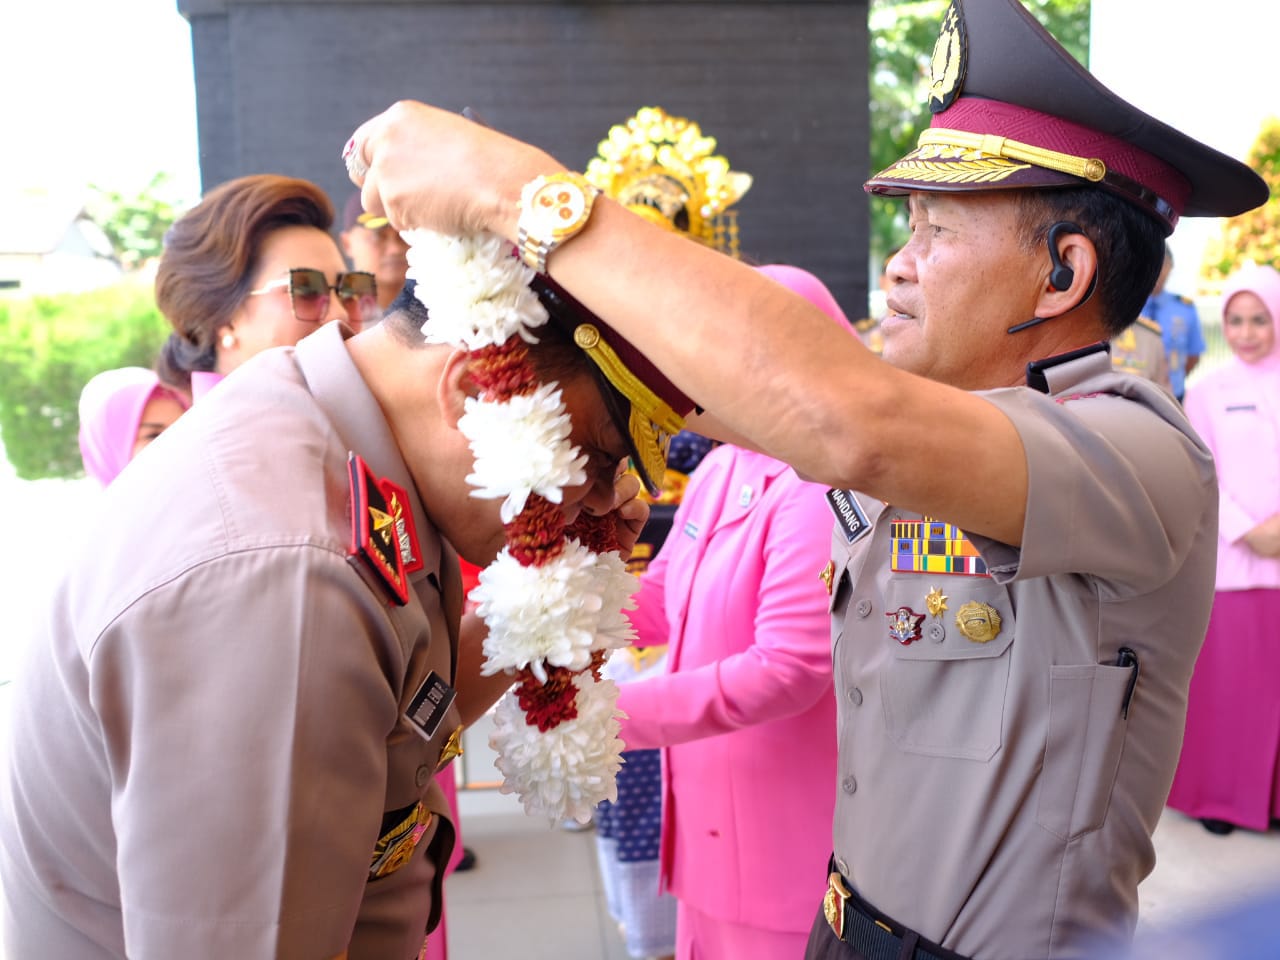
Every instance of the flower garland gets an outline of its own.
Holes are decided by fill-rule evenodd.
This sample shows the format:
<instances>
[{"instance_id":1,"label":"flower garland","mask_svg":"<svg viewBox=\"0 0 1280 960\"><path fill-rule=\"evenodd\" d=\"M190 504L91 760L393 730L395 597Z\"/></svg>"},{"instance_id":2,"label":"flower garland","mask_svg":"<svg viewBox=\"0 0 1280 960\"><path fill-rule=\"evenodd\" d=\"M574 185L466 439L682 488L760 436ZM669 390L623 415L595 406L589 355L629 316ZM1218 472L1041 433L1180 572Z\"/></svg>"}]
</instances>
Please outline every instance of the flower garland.
<instances>
[{"instance_id":1,"label":"flower garland","mask_svg":"<svg viewBox=\"0 0 1280 960\"><path fill-rule=\"evenodd\" d=\"M616 685L599 674L610 651L630 644L635 634L624 611L636 607L631 595L638 585L620 558L612 519L582 514L569 528L559 507L565 486L584 483L586 458L569 440L571 424L557 383L540 383L526 353L549 314L529 285L535 273L512 254L511 245L497 236L450 237L420 230L407 231L409 275L430 316L422 331L429 342L450 344L471 352L470 374L481 394L467 399L459 425L475 455L475 471L467 478L476 497L503 500L500 512L507 544L470 593L486 626L484 676L503 671L516 677L515 687L497 704L490 743L497 752L504 793L517 793L527 813L587 823L600 800L616 800L616 774L621 764Z\"/></svg>"}]
</instances>

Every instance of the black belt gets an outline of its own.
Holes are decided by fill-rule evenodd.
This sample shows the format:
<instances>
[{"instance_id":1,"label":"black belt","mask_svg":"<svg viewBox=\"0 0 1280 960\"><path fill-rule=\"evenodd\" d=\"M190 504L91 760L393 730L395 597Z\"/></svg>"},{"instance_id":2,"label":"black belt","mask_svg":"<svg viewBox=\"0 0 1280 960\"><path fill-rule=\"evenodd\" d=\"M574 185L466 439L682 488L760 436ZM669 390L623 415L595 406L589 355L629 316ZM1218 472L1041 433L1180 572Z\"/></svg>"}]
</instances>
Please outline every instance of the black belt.
<instances>
[{"instance_id":1,"label":"black belt","mask_svg":"<svg viewBox=\"0 0 1280 960\"><path fill-rule=\"evenodd\" d=\"M856 893L835 867L834 858L829 867L828 889L824 898L824 915L835 936L869 960L967 960L962 956L929 941L876 910Z\"/></svg>"}]
</instances>

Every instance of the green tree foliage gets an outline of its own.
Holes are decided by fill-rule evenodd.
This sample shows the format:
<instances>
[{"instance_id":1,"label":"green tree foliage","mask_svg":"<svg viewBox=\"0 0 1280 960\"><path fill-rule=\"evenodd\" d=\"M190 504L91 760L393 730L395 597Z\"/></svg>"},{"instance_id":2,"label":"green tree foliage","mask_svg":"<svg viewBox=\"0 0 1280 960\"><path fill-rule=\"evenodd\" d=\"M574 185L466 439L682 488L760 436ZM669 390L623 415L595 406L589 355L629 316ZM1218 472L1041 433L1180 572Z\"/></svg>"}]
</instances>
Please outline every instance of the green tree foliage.
<instances>
[{"instance_id":1,"label":"green tree foliage","mask_svg":"<svg viewBox=\"0 0 1280 960\"><path fill-rule=\"evenodd\" d=\"M1201 272L1207 288L1213 292L1218 292L1227 278L1248 262L1273 265L1280 269L1280 117L1271 116L1263 121L1261 131L1245 161L1266 180L1271 198L1262 206L1238 216L1223 221L1219 235L1208 242Z\"/></svg>"},{"instance_id":2,"label":"green tree foliage","mask_svg":"<svg viewBox=\"0 0 1280 960\"><path fill-rule=\"evenodd\" d=\"M939 26L949 0L871 0L869 13L870 53L870 82L871 166L868 177L914 148L918 134L930 124L927 103L930 61ZM1090 0L1022 0L1027 7L1075 58L1087 66L1089 35ZM906 240L906 217L903 203L888 198L870 197L872 262L879 262Z\"/></svg>"},{"instance_id":3,"label":"green tree foliage","mask_svg":"<svg viewBox=\"0 0 1280 960\"><path fill-rule=\"evenodd\" d=\"M118 285L87 293L0 300L0 435L8 458L20 479L79 476L83 471L78 446L78 402L81 389L92 376L104 370L127 365L151 366L170 327L156 309L150 284L134 278Z\"/></svg>"},{"instance_id":4,"label":"green tree foliage","mask_svg":"<svg viewBox=\"0 0 1280 960\"><path fill-rule=\"evenodd\" d=\"M161 254L164 236L184 207L175 197L172 179L167 173L157 173L143 191L134 196L127 196L117 191L92 186L93 195L86 206L89 215L107 235L119 260L126 269L136 269Z\"/></svg>"}]
</instances>

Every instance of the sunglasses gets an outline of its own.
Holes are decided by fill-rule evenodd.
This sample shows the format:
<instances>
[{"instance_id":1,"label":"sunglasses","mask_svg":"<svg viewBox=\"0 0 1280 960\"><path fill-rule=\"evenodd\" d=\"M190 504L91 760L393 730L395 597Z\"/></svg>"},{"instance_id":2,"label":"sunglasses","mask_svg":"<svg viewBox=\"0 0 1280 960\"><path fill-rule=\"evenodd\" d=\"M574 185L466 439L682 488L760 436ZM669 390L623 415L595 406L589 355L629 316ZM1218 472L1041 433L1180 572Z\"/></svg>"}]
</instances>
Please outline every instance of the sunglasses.
<instances>
[{"instance_id":1,"label":"sunglasses","mask_svg":"<svg viewBox=\"0 0 1280 960\"><path fill-rule=\"evenodd\" d=\"M357 271L338 273L336 284L330 285L324 271L312 268L290 268L288 277L272 282L257 290L249 291L248 296L264 294L287 288L290 298L294 317L302 323L323 323L328 311L330 291L334 291L352 323L360 323L376 314L377 304L376 278L372 273Z\"/></svg>"}]
</instances>

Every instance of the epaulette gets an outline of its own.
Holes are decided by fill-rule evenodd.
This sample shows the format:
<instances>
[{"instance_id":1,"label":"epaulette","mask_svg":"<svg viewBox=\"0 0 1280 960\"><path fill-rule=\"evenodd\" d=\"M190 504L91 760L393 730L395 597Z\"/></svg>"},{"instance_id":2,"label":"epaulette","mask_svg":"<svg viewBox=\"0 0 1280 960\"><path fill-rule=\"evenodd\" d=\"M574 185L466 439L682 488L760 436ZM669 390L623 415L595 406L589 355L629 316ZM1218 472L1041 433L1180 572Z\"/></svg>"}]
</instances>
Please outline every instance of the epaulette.
<instances>
[{"instance_id":1,"label":"epaulette","mask_svg":"<svg viewBox=\"0 0 1280 960\"><path fill-rule=\"evenodd\" d=\"M361 457L351 452L349 456L350 510L352 537L349 556L368 571L389 591L394 602L402 606L409 602L409 575L424 568L412 514L407 508L408 498L405 491L388 479L376 477Z\"/></svg>"},{"instance_id":2,"label":"epaulette","mask_svg":"<svg viewBox=\"0 0 1280 960\"><path fill-rule=\"evenodd\" d=\"M1163 331L1158 323L1150 318L1145 316L1139 316L1135 322L1138 325L1144 327L1155 334L1162 335Z\"/></svg>"}]
</instances>

